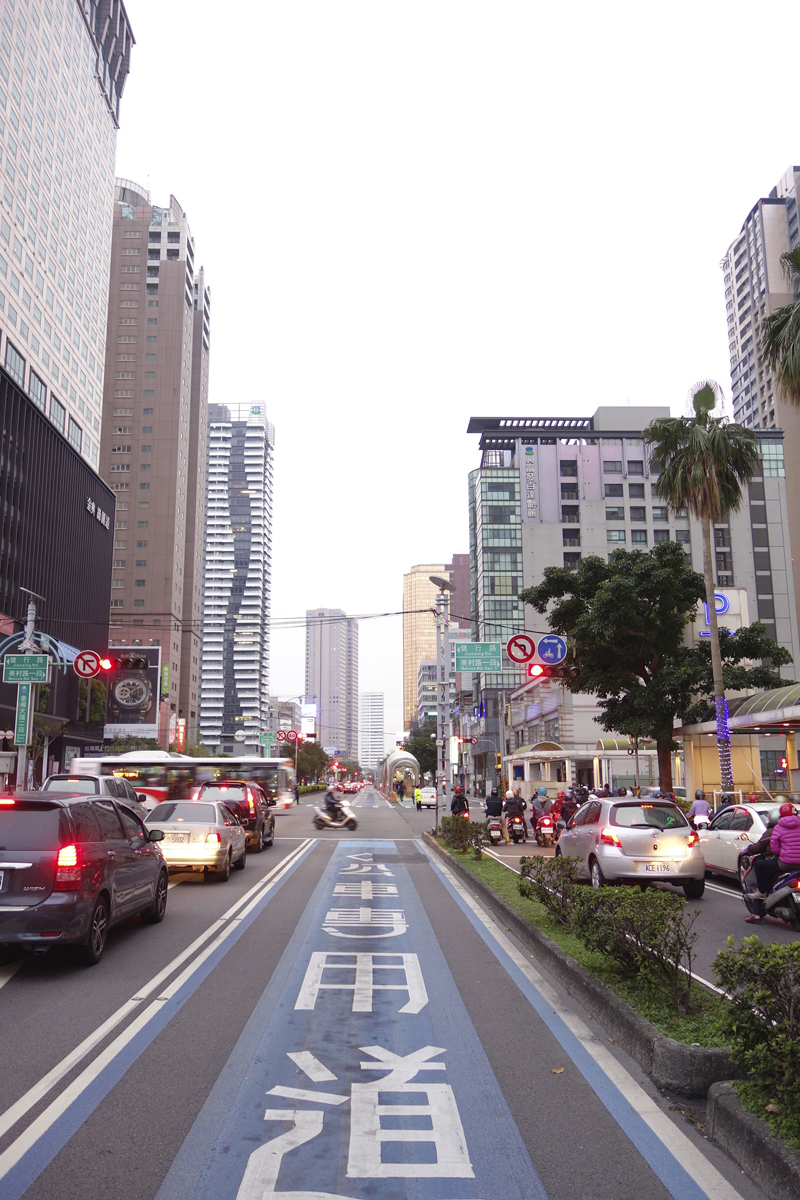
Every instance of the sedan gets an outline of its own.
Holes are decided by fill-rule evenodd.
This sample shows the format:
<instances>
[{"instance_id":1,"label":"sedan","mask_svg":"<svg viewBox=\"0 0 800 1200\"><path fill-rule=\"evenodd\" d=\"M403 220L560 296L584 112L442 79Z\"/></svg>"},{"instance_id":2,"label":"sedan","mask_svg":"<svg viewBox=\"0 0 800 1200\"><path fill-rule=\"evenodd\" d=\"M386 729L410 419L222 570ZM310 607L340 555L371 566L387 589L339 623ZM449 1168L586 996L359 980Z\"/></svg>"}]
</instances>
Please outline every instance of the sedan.
<instances>
[{"instance_id":1,"label":"sedan","mask_svg":"<svg viewBox=\"0 0 800 1200\"><path fill-rule=\"evenodd\" d=\"M429 808L436 806L437 796L436 788L432 787L423 787L421 790L421 806Z\"/></svg>"},{"instance_id":2,"label":"sedan","mask_svg":"<svg viewBox=\"0 0 800 1200\"><path fill-rule=\"evenodd\" d=\"M246 863L247 835L233 812L222 803L186 800L161 802L151 813L146 822L148 828L163 831L162 850L170 871L194 871L204 873L206 879L216 878L224 882L228 879L231 868L243 869Z\"/></svg>"},{"instance_id":3,"label":"sedan","mask_svg":"<svg viewBox=\"0 0 800 1200\"><path fill-rule=\"evenodd\" d=\"M576 857L581 863L581 872L597 888L608 882L664 882L681 886L688 899L699 899L705 891L705 863L696 833L677 806L668 801L635 799L625 800L612 797L592 800L584 804L569 822L558 843L556 856Z\"/></svg>"},{"instance_id":4,"label":"sedan","mask_svg":"<svg viewBox=\"0 0 800 1200\"><path fill-rule=\"evenodd\" d=\"M769 815L775 806L759 803L739 805L726 809L713 818L707 829L699 831L699 843L704 856L705 865L709 872L716 872L726 876L741 879L739 868L739 855L748 845L759 841L768 827Z\"/></svg>"}]
</instances>

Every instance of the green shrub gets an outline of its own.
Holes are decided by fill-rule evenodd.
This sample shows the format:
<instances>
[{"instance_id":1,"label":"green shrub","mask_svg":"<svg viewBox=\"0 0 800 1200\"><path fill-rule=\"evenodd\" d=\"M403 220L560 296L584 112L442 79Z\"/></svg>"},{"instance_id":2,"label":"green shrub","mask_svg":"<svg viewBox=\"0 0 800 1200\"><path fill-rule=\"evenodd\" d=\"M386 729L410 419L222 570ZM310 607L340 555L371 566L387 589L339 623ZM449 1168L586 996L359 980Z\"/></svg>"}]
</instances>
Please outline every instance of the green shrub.
<instances>
[{"instance_id":1,"label":"green shrub","mask_svg":"<svg viewBox=\"0 0 800 1200\"><path fill-rule=\"evenodd\" d=\"M764 943L754 935L744 939L737 948L731 936L715 959L714 970L719 984L732 998L722 1017L722 1025L736 1063L748 1072L749 1078L742 1087L742 1099L760 1115L768 1117L774 1133L791 1140L796 1147L800 1141L800 1093L797 1080L800 1073L800 944Z\"/></svg>"},{"instance_id":2,"label":"green shrub","mask_svg":"<svg viewBox=\"0 0 800 1200\"><path fill-rule=\"evenodd\" d=\"M572 930L580 895L585 891L577 882L580 865L579 859L559 856L548 858L538 857L523 857L520 862L519 893L527 899L538 900L557 921Z\"/></svg>"},{"instance_id":3,"label":"green shrub","mask_svg":"<svg viewBox=\"0 0 800 1200\"><path fill-rule=\"evenodd\" d=\"M467 839L473 850L473 856L475 860L481 860L482 856L482 847L489 844L488 827L488 823L470 822L463 821L467 828Z\"/></svg>"},{"instance_id":4,"label":"green shrub","mask_svg":"<svg viewBox=\"0 0 800 1200\"><path fill-rule=\"evenodd\" d=\"M470 823L461 816L443 816L440 822L441 832L446 845L451 850L466 853L466 849L470 844Z\"/></svg>"},{"instance_id":5,"label":"green shrub","mask_svg":"<svg viewBox=\"0 0 800 1200\"><path fill-rule=\"evenodd\" d=\"M637 978L646 990L666 990L678 1012L687 1013L690 1005L693 950L696 934L692 929L698 913L687 915L685 899L653 887L643 891L627 887L614 888L604 887L599 889L584 889L574 910L573 928L588 949L602 952L616 963L623 977Z\"/></svg>"}]
</instances>

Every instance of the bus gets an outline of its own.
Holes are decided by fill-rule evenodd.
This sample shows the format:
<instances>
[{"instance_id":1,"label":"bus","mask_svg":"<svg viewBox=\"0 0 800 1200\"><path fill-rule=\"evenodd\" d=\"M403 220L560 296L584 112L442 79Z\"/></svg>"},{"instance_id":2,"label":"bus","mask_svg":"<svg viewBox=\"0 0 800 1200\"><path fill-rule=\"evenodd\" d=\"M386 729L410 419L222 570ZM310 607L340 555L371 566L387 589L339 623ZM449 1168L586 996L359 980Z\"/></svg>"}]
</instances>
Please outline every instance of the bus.
<instances>
[{"instance_id":1,"label":"bus","mask_svg":"<svg viewBox=\"0 0 800 1200\"><path fill-rule=\"evenodd\" d=\"M254 781L261 786L276 809L287 809L294 803L295 769L291 761L283 758L263 758L256 756L214 757L193 757L162 751L132 751L121 755L92 758L75 757L70 761L68 775L109 775L128 779L149 810L165 799L190 798L201 784L233 779Z\"/></svg>"}]
</instances>

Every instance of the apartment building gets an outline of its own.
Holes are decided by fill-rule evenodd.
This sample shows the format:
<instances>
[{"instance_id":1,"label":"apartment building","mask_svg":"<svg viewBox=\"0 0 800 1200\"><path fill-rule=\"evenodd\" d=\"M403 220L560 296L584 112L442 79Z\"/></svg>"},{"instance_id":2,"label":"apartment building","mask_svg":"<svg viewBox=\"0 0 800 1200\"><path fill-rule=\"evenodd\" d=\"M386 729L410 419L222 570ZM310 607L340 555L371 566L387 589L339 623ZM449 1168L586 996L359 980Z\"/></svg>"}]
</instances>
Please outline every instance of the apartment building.
<instances>
[{"instance_id":1,"label":"apartment building","mask_svg":"<svg viewBox=\"0 0 800 1200\"><path fill-rule=\"evenodd\" d=\"M384 692L362 692L359 696L359 744L358 761L363 771L375 771L385 756L384 741Z\"/></svg>"},{"instance_id":2,"label":"apartment building","mask_svg":"<svg viewBox=\"0 0 800 1200\"><path fill-rule=\"evenodd\" d=\"M205 572L203 589L202 676L200 715L200 737L206 745L224 753L243 752L257 754L261 731L289 727L271 722L280 715L269 695L272 513L275 432L262 404L239 406L212 404L209 408L207 493L205 523Z\"/></svg>"},{"instance_id":3,"label":"apartment building","mask_svg":"<svg viewBox=\"0 0 800 1200\"><path fill-rule=\"evenodd\" d=\"M102 415L116 141L121 97L129 70L133 35L121 0L68 0L62 5L31 6L0 0L0 146L2 150L2 182L0 203L0 359L11 377L80 454L97 470Z\"/></svg>"},{"instance_id":4,"label":"apartment building","mask_svg":"<svg viewBox=\"0 0 800 1200\"><path fill-rule=\"evenodd\" d=\"M455 627L470 627L470 601L469 580L470 560L468 554L454 554L450 563L431 563L414 565L403 577L403 655L404 729L409 730L418 721L418 673L420 662L436 658L436 629L434 616L438 587L429 580L432 575L448 579L455 589L450 595L451 624Z\"/></svg>"},{"instance_id":5,"label":"apartment building","mask_svg":"<svg viewBox=\"0 0 800 1200\"><path fill-rule=\"evenodd\" d=\"M306 611L305 701L317 704L317 727L319 744L340 756L356 760L359 752L358 663L358 621L347 617L343 610L319 608Z\"/></svg>"},{"instance_id":6,"label":"apartment building","mask_svg":"<svg viewBox=\"0 0 800 1200\"><path fill-rule=\"evenodd\" d=\"M170 713L186 721L186 742L196 741L199 688L210 324L210 294L202 267L195 266L195 248L187 217L173 195L167 208L152 204L149 192L130 180L118 179L115 190L106 354L106 390L102 429L100 473L116 493L115 548L110 617L110 644L161 645L164 670L162 692Z\"/></svg>"}]
</instances>

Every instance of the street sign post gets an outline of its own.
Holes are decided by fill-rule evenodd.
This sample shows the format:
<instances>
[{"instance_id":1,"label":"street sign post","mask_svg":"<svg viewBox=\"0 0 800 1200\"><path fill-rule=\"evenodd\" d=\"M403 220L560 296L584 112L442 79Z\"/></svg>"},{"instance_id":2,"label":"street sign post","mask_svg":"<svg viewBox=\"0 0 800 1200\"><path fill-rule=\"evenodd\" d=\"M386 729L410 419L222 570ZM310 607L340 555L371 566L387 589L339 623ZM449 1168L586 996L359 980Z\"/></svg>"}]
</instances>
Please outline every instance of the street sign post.
<instances>
[{"instance_id":1,"label":"street sign post","mask_svg":"<svg viewBox=\"0 0 800 1200\"><path fill-rule=\"evenodd\" d=\"M73 668L78 676L83 679L90 679L97 675L100 670L101 662L100 656L96 653L92 651L82 651L74 657Z\"/></svg>"},{"instance_id":2,"label":"street sign post","mask_svg":"<svg viewBox=\"0 0 800 1200\"><path fill-rule=\"evenodd\" d=\"M560 663L566 658L567 652L567 646L565 640L558 636L550 634L541 638L538 644L538 656L541 661L548 664L553 665Z\"/></svg>"},{"instance_id":3,"label":"street sign post","mask_svg":"<svg viewBox=\"0 0 800 1200\"><path fill-rule=\"evenodd\" d=\"M531 661L535 656L537 647L534 639L529 634L518 634L509 639L506 646L506 652L510 660L515 663L520 665Z\"/></svg>"},{"instance_id":4,"label":"street sign post","mask_svg":"<svg viewBox=\"0 0 800 1200\"><path fill-rule=\"evenodd\" d=\"M469 643L455 643L455 668L457 672L469 673L478 672L498 672L502 670L502 644L498 642L473 642Z\"/></svg>"},{"instance_id":5,"label":"street sign post","mask_svg":"<svg viewBox=\"0 0 800 1200\"><path fill-rule=\"evenodd\" d=\"M20 684L31 683L50 683L50 657L45 654L32 654L26 655L6 654L3 661L3 682Z\"/></svg>"},{"instance_id":6,"label":"street sign post","mask_svg":"<svg viewBox=\"0 0 800 1200\"><path fill-rule=\"evenodd\" d=\"M26 747L31 742L33 710L33 693L35 689L31 683L23 683L18 685L14 741L17 746Z\"/></svg>"}]
</instances>

